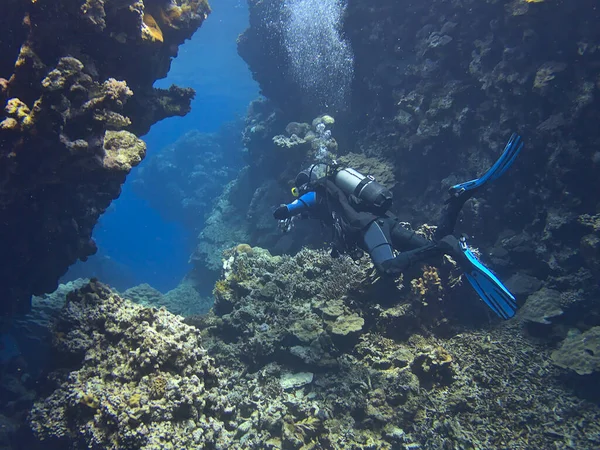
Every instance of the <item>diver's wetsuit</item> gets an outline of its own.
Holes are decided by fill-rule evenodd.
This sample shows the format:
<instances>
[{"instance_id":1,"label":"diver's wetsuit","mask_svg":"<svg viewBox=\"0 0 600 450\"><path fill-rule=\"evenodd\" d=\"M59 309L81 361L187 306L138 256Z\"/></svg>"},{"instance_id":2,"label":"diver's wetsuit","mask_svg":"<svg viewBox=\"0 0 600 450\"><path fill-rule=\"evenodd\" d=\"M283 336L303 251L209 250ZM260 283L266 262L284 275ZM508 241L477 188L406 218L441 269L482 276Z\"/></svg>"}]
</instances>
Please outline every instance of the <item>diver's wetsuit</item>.
<instances>
[{"instance_id":1,"label":"diver's wetsuit","mask_svg":"<svg viewBox=\"0 0 600 450\"><path fill-rule=\"evenodd\" d=\"M458 241L452 234L459 213L464 203L471 195L465 195L453 198L446 204L441 221L433 241L403 227L396 216L390 213L379 215L363 210L359 201L353 196L348 197L330 178L324 177L310 183L308 187L309 191L290 204L281 206L275 213L275 218L285 218L304 213L338 229L338 233L334 233L334 249L341 250L350 243L358 246L369 254L377 270L384 274L397 275L414 263L442 253L449 253L457 258L461 254ZM403 252L395 257L393 251L395 249Z\"/></svg>"}]
</instances>

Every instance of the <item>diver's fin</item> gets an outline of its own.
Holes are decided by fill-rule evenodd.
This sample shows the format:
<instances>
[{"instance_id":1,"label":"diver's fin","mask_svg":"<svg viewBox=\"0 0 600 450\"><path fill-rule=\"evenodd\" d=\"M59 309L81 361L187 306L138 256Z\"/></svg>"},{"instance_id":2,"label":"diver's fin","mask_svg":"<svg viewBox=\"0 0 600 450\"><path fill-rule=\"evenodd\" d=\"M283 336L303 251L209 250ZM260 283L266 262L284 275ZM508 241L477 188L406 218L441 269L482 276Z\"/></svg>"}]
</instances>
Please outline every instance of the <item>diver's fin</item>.
<instances>
[{"instance_id":1,"label":"diver's fin","mask_svg":"<svg viewBox=\"0 0 600 450\"><path fill-rule=\"evenodd\" d=\"M478 260L468 247L465 239L460 239L460 246L463 254L470 267L464 267L466 277L480 297L498 316L504 319L508 319L514 316L517 306L515 298L497 277L486 267Z\"/></svg>"},{"instance_id":2,"label":"diver's fin","mask_svg":"<svg viewBox=\"0 0 600 450\"><path fill-rule=\"evenodd\" d=\"M520 136L515 133L513 133L506 146L501 156L487 172L479 178L465 182L452 186L449 190L450 195L453 197L457 197L467 191L470 191L479 188L489 181L495 180L505 173L506 171L512 164L523 147L523 142Z\"/></svg>"}]
</instances>

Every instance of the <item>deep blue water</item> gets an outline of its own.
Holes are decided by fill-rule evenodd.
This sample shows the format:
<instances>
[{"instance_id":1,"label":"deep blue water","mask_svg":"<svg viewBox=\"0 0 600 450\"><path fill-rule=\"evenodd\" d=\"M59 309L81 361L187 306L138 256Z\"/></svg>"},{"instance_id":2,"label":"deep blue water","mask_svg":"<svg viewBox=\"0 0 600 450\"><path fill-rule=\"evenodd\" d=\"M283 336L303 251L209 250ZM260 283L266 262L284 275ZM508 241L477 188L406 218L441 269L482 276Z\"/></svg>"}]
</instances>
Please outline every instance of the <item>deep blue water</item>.
<instances>
[{"instance_id":1,"label":"deep blue water","mask_svg":"<svg viewBox=\"0 0 600 450\"><path fill-rule=\"evenodd\" d=\"M167 145L171 144L188 131L195 129L205 132L216 132L222 124L244 115L249 102L258 96L258 89L244 61L237 55L236 38L248 25L247 4L242 0L221 0L212 4L213 12L192 38L182 46L167 78L156 83L156 87L168 87L172 84L194 88L197 92L191 111L187 116L167 119L155 125L144 138L148 146L148 156L158 152ZM80 266L71 274L101 277L102 281L121 289L145 282L164 292L175 287L190 268L188 258L195 244L195 238L177 223L166 221L133 192L130 185L137 173L134 168L123 188L123 192L96 226L94 236L99 248L99 256L90 258L90 262Z\"/></svg>"}]
</instances>

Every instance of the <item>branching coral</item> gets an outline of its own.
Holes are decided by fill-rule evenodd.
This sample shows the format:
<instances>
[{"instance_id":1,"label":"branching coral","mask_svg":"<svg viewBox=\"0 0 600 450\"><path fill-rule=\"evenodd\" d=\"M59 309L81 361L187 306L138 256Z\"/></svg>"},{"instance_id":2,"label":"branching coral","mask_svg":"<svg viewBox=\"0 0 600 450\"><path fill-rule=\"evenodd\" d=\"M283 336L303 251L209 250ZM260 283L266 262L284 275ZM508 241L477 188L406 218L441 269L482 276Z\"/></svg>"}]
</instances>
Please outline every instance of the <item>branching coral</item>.
<instances>
[{"instance_id":1,"label":"branching coral","mask_svg":"<svg viewBox=\"0 0 600 450\"><path fill-rule=\"evenodd\" d=\"M437 268L427 265L423 269L423 275L417 279L411 281L412 292L422 298L423 303L427 305L427 299L432 300L439 300L440 297L443 291L443 285Z\"/></svg>"}]
</instances>

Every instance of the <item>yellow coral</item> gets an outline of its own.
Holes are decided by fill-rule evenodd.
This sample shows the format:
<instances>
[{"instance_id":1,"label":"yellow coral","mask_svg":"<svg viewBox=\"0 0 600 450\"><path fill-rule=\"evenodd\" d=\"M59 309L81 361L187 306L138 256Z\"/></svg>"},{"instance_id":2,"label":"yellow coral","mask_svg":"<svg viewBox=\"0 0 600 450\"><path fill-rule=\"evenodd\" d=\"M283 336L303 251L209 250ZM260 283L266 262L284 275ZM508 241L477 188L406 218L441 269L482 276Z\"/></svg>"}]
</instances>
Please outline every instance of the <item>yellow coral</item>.
<instances>
[{"instance_id":1,"label":"yellow coral","mask_svg":"<svg viewBox=\"0 0 600 450\"><path fill-rule=\"evenodd\" d=\"M151 14L144 13L143 18L142 37L145 39L150 40L154 42L164 42L164 39L162 31L154 18Z\"/></svg>"},{"instance_id":2,"label":"yellow coral","mask_svg":"<svg viewBox=\"0 0 600 450\"><path fill-rule=\"evenodd\" d=\"M5 130L17 130L18 128L18 123L15 119L11 118L7 118L1 122L0 123L0 129Z\"/></svg>"},{"instance_id":3,"label":"yellow coral","mask_svg":"<svg viewBox=\"0 0 600 450\"><path fill-rule=\"evenodd\" d=\"M92 409L98 409L100 405L98 398L91 394L84 394L80 399L80 403Z\"/></svg>"},{"instance_id":4,"label":"yellow coral","mask_svg":"<svg viewBox=\"0 0 600 450\"><path fill-rule=\"evenodd\" d=\"M166 377L162 374L158 374L152 379L150 387L150 394L151 398L155 399L159 399L163 398L166 393L167 381Z\"/></svg>"},{"instance_id":5,"label":"yellow coral","mask_svg":"<svg viewBox=\"0 0 600 450\"><path fill-rule=\"evenodd\" d=\"M7 114L14 116L19 119L23 119L30 114L30 110L28 106L19 99L17 98L11 98L7 103L5 110Z\"/></svg>"},{"instance_id":6,"label":"yellow coral","mask_svg":"<svg viewBox=\"0 0 600 450\"><path fill-rule=\"evenodd\" d=\"M440 295L443 289L443 288L439 274L437 269L431 266L425 266L422 277L411 281L412 289L413 293L423 297Z\"/></svg>"},{"instance_id":7,"label":"yellow coral","mask_svg":"<svg viewBox=\"0 0 600 450\"><path fill-rule=\"evenodd\" d=\"M141 395L137 393L135 394L134 394L129 398L128 403L129 407L134 408L138 408L140 407Z\"/></svg>"},{"instance_id":8,"label":"yellow coral","mask_svg":"<svg viewBox=\"0 0 600 450\"><path fill-rule=\"evenodd\" d=\"M238 254L252 254L252 247L248 244L243 243L238 245L237 245L235 249Z\"/></svg>"},{"instance_id":9,"label":"yellow coral","mask_svg":"<svg viewBox=\"0 0 600 450\"><path fill-rule=\"evenodd\" d=\"M224 280L218 280L215 284L215 286L213 290L213 295L220 297L224 296L230 289L229 284Z\"/></svg>"},{"instance_id":10,"label":"yellow coral","mask_svg":"<svg viewBox=\"0 0 600 450\"><path fill-rule=\"evenodd\" d=\"M433 357L433 363L439 365L446 365L450 364L453 360L453 358L451 354L441 346L438 346L434 351L432 355Z\"/></svg>"},{"instance_id":11,"label":"yellow coral","mask_svg":"<svg viewBox=\"0 0 600 450\"><path fill-rule=\"evenodd\" d=\"M178 29L178 27L173 23L181 17L183 11L181 7L176 5L170 5L166 10L161 8L160 11L160 17L163 23L174 29Z\"/></svg>"}]
</instances>

